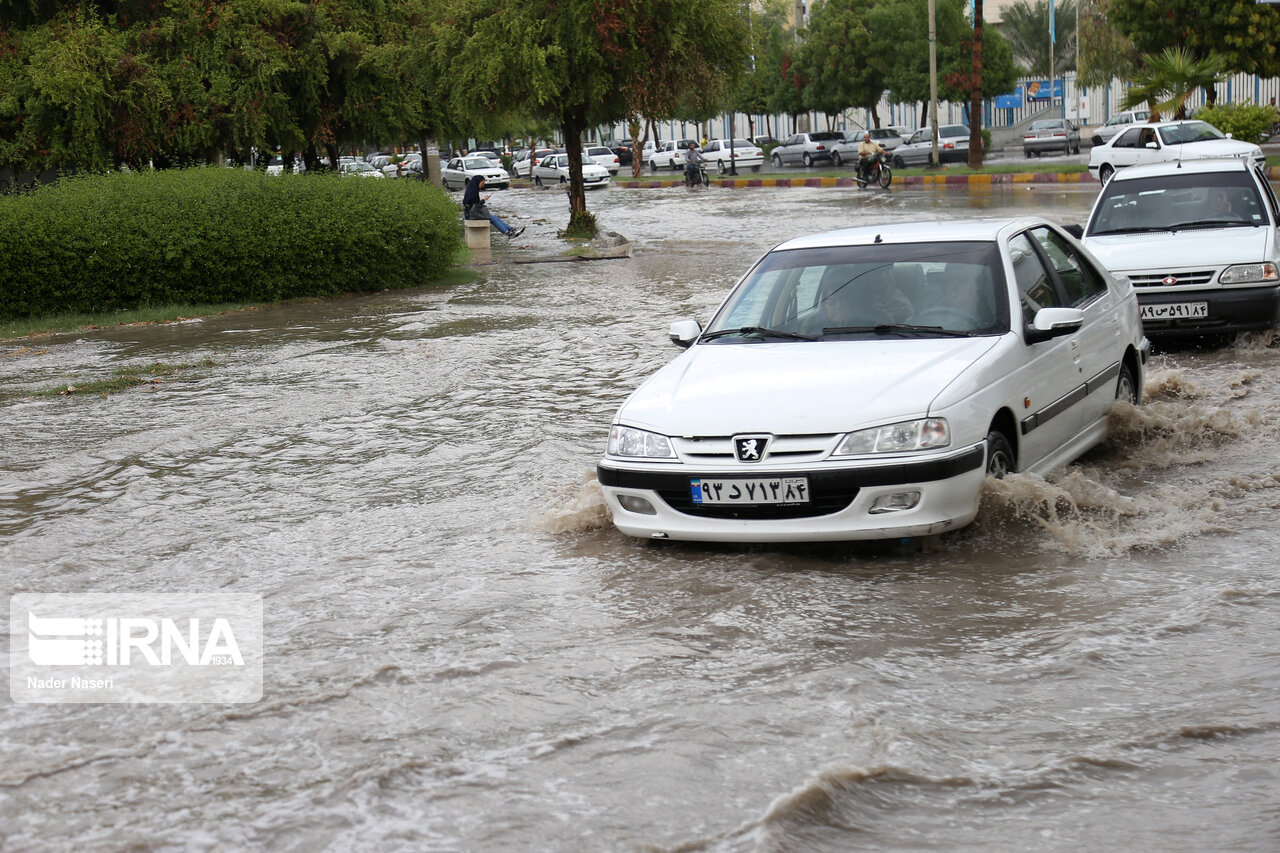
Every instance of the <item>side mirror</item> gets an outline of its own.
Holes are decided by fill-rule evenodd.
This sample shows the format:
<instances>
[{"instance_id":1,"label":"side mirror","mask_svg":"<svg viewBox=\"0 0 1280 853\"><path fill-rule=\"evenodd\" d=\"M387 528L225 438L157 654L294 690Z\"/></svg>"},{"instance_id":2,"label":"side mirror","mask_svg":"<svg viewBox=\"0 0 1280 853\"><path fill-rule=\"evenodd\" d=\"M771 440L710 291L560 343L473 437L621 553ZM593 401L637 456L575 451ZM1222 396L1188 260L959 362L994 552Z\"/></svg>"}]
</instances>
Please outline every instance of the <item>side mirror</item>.
<instances>
[{"instance_id":1,"label":"side mirror","mask_svg":"<svg viewBox=\"0 0 1280 853\"><path fill-rule=\"evenodd\" d=\"M702 334L702 328L696 320L674 321L669 328L668 335L671 342L679 348L686 349Z\"/></svg>"},{"instance_id":2,"label":"side mirror","mask_svg":"<svg viewBox=\"0 0 1280 853\"><path fill-rule=\"evenodd\" d=\"M1159 149L1157 143L1153 141L1145 143L1145 147L1149 149L1155 150Z\"/></svg>"},{"instance_id":3,"label":"side mirror","mask_svg":"<svg viewBox=\"0 0 1280 853\"><path fill-rule=\"evenodd\" d=\"M1035 314L1032 324L1024 329L1027 344L1034 344L1077 332L1083 326L1084 314L1081 309L1051 307L1041 309Z\"/></svg>"},{"instance_id":4,"label":"side mirror","mask_svg":"<svg viewBox=\"0 0 1280 853\"><path fill-rule=\"evenodd\" d=\"M1229 132L1225 134L1226 138L1230 139L1234 138L1233 133Z\"/></svg>"},{"instance_id":5,"label":"side mirror","mask_svg":"<svg viewBox=\"0 0 1280 853\"><path fill-rule=\"evenodd\" d=\"M1076 238L1081 239L1083 235L1083 226L1078 223L1073 223L1062 226L1064 231Z\"/></svg>"}]
</instances>

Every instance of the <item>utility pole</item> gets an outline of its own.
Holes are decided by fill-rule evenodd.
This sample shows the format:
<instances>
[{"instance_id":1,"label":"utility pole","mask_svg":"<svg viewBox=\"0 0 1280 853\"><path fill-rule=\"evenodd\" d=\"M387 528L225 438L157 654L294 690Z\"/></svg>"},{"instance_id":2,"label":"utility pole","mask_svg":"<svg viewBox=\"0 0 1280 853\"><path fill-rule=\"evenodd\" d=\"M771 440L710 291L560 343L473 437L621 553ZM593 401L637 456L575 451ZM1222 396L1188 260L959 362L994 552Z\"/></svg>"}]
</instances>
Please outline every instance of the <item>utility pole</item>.
<instances>
[{"instance_id":1,"label":"utility pole","mask_svg":"<svg viewBox=\"0 0 1280 853\"><path fill-rule=\"evenodd\" d=\"M968 165L975 170L982 168L984 153L982 145L981 125L982 111L982 59L983 33L983 0L974 0L972 61L969 115L970 125L970 135Z\"/></svg>"},{"instance_id":2,"label":"utility pole","mask_svg":"<svg viewBox=\"0 0 1280 853\"><path fill-rule=\"evenodd\" d=\"M936 0L928 0L928 30L929 52L930 86L930 122L932 138L932 142L930 163L932 168L938 168L940 164L938 149L937 83L936 21Z\"/></svg>"}]
</instances>

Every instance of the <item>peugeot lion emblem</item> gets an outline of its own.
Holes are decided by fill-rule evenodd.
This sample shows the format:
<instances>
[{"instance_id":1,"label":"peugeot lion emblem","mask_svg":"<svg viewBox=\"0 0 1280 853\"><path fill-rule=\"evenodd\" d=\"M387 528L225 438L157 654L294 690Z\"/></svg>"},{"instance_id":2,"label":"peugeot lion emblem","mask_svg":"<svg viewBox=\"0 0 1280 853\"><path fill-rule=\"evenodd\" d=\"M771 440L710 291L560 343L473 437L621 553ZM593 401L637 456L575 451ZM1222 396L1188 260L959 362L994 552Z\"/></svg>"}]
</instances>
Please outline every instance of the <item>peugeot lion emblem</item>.
<instances>
[{"instance_id":1,"label":"peugeot lion emblem","mask_svg":"<svg viewBox=\"0 0 1280 853\"><path fill-rule=\"evenodd\" d=\"M746 463L757 462L762 460L768 440L768 436L757 435L753 436L735 436L734 441L735 454L738 461Z\"/></svg>"}]
</instances>

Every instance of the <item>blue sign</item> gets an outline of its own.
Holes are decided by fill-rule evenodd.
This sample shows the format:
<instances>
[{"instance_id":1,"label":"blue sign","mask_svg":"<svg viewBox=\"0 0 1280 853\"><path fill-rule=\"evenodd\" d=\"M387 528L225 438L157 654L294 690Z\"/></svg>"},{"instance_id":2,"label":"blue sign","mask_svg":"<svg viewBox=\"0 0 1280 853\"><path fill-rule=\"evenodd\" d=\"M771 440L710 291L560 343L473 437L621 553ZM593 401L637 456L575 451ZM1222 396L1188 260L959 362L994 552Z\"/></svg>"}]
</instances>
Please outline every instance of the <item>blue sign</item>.
<instances>
[{"instance_id":1,"label":"blue sign","mask_svg":"<svg viewBox=\"0 0 1280 853\"><path fill-rule=\"evenodd\" d=\"M1023 87L1020 83L1013 93L995 96L992 100L993 107L997 109L1016 109L1022 106L1024 96Z\"/></svg>"}]
</instances>

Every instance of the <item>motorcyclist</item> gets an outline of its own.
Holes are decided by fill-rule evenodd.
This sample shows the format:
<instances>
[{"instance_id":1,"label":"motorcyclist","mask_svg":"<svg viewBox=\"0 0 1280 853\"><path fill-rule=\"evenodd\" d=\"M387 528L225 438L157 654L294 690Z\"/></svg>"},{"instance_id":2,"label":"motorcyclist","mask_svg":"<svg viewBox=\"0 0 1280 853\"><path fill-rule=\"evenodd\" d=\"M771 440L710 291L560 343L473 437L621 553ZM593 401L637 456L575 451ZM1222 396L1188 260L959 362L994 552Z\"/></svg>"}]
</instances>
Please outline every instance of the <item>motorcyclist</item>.
<instances>
[{"instance_id":1,"label":"motorcyclist","mask_svg":"<svg viewBox=\"0 0 1280 853\"><path fill-rule=\"evenodd\" d=\"M700 171L699 166L705 159L698 149L696 143L690 142L687 148L685 169L686 175L686 181L695 185L700 183Z\"/></svg>"},{"instance_id":2,"label":"motorcyclist","mask_svg":"<svg viewBox=\"0 0 1280 853\"><path fill-rule=\"evenodd\" d=\"M859 178L866 180L870 166L876 156L885 151L884 147L875 142L868 131L864 135L858 147L858 168L857 173Z\"/></svg>"}]
</instances>

